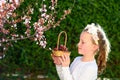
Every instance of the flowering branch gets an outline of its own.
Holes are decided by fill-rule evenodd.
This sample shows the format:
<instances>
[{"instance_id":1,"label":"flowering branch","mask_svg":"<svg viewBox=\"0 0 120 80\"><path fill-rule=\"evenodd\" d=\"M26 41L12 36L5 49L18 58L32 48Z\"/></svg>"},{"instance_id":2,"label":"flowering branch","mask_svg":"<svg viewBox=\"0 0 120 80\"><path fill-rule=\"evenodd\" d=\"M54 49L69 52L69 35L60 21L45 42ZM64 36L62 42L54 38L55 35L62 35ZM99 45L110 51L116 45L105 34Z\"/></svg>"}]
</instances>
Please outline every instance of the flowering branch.
<instances>
[{"instance_id":1,"label":"flowering branch","mask_svg":"<svg viewBox=\"0 0 120 80\"><path fill-rule=\"evenodd\" d=\"M18 40L30 38L31 40L31 38L35 41L37 42L35 43L43 47L44 48L45 48L47 43L46 40L45 35L44 37L44 32L50 29L51 28L55 28L60 25L60 22L65 19L65 18L69 13L70 15L71 9L65 10L64 9L64 13L60 19L56 22L55 20L56 16L56 12L57 12L55 8L56 8L57 4L57 0L51 0L51 6L49 6L47 9L47 5L44 4L45 0L42 1L41 8L39 8L40 15L37 22L34 22L32 26L31 23L32 17L29 15L34 14L34 8L28 7L28 10L26 14L23 15L25 16L20 16L19 18L15 18L19 15L14 12L20 5L23 1L24 0L12 0L4 1L6 0L1 0L0 3L0 48L3 48L0 51L0 52L4 53L11 44L10 42L12 41L16 41ZM21 24L25 25L26 29L24 33L25 34L21 34L17 33L18 23L23 23ZM48 13L48 8L51 10L51 13ZM34 29L34 33L32 34L31 28L32 29ZM9 25L6 25L7 24Z\"/></svg>"}]
</instances>

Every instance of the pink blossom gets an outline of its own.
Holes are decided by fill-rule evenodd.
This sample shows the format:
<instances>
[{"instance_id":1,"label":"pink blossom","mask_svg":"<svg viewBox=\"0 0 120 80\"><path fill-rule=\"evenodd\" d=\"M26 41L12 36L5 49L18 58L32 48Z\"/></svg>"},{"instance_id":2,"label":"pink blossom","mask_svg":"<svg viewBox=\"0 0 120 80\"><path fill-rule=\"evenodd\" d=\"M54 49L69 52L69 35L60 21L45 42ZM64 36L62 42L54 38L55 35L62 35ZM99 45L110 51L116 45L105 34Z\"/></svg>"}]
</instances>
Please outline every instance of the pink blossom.
<instances>
[{"instance_id":1,"label":"pink blossom","mask_svg":"<svg viewBox=\"0 0 120 80\"><path fill-rule=\"evenodd\" d=\"M42 16L40 17L45 17L46 15L46 13L44 13L40 15Z\"/></svg>"},{"instance_id":2,"label":"pink blossom","mask_svg":"<svg viewBox=\"0 0 120 80\"><path fill-rule=\"evenodd\" d=\"M64 11L64 14L62 18L56 22L55 20L56 16L54 12L55 12L57 11L52 12L54 11L51 10L55 10L55 7L57 4L57 0L51 0L52 3L50 7L48 8L47 7L45 3L44 5L44 1L46 0L43 0L43 4L42 2L40 9L39 7L40 15L38 21L34 22L34 23L31 27L31 23L30 25L32 18L33 17L29 15L34 13L34 8L28 7L29 10L22 16L18 16L21 18L17 19L17 14L14 12L20 4L20 1L22 0L9 0L9 2L5 0L0 0L0 33L4 34L6 36L2 37L1 36L0 46L4 47L3 44L5 42L13 41L17 42L15 41L22 39L31 38L31 36L33 40L37 42L35 43L43 47L44 48L45 48L47 43L46 40L44 33L46 31L53 27L55 27L59 25L62 19L63 20L65 17L69 12L70 11ZM19 22L25 25L26 26L26 30L23 35L14 33L17 28L18 25L16 24ZM6 22L10 26L7 30L5 27ZM31 28L35 29L34 30L33 34L31 34ZM50 9L52 13L47 13L47 12L49 8ZM36 5L38 5L37 2ZM8 43L5 44L8 45ZM5 51L7 49L6 47ZM22 27L21 25L20 27Z\"/></svg>"}]
</instances>

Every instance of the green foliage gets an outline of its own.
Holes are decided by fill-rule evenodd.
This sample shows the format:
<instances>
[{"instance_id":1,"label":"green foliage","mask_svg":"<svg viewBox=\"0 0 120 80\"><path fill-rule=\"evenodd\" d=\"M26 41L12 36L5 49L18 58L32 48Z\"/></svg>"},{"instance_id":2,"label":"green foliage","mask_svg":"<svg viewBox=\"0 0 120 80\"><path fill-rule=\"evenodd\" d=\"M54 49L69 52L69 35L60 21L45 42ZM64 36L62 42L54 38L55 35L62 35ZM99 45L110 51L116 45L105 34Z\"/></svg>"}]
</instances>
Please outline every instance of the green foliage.
<instances>
[{"instance_id":1,"label":"green foliage","mask_svg":"<svg viewBox=\"0 0 120 80\"><path fill-rule=\"evenodd\" d=\"M77 49L77 47L76 46L79 40L79 37L82 30L87 24L92 22L99 23L103 28L106 32L111 43L111 51L107 65L106 71L101 75L99 76L104 77L115 78L119 78L120 73L119 68L120 70L120 62L119 64L120 58L120 50L119 46L120 42L120 27L119 29L120 24L119 19L120 21L120 1L118 0L75 0L75 4L70 15L67 16L66 19L61 22L60 26L49 30L45 32L45 35L47 39L47 44L48 42L46 49L43 49L37 45L36 44L35 42L28 40L30 39L18 41L17 43L13 43L13 46L9 48L8 52L5 54L6 56L4 59L0 60L0 65L2 71L7 73L8 72L16 72L16 71L25 73L36 72L40 72L41 74L48 75L51 79L52 80L58 80L57 74L55 69L55 65L54 65L50 55L51 53L51 51L47 50L49 47L54 48L56 45L57 41L57 37L60 32L64 30L65 31L67 32L68 36L67 46L71 52L71 62L74 58L74 57L78 56ZM39 14L38 14L37 10L40 5L36 5L32 2L34 2L34 0L25 0L25 1L17 11L20 15L24 11L25 11L26 6L32 5L36 8L36 12L31 16L34 16L33 21L33 22L37 20ZM73 0L59 0L57 9L58 11L58 15L57 13L58 19L63 14L63 10L68 8L72 6L73 2ZM64 43L62 39L60 43ZM20 30L22 30L22 27L20 27ZM37 3L38 0L36 0Z\"/></svg>"}]
</instances>

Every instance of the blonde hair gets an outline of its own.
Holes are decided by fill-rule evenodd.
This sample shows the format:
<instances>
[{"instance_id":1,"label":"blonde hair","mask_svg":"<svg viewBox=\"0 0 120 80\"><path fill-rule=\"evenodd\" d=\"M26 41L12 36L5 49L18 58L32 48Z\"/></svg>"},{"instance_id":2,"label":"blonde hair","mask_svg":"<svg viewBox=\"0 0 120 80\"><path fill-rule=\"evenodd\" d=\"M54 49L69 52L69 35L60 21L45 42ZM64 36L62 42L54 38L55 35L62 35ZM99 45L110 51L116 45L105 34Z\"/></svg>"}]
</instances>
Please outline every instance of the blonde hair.
<instances>
[{"instance_id":1,"label":"blonde hair","mask_svg":"<svg viewBox=\"0 0 120 80\"><path fill-rule=\"evenodd\" d=\"M89 24L85 27L84 31L88 32L88 33L92 34L92 36L95 44L97 42L96 46L97 44L99 47L99 49L97 53L97 58L98 72L99 74L103 72L103 71L106 67L106 63L108 59L108 55L110 51L110 43L104 31L99 24L91 23L93 24ZM93 37L96 36L96 39Z\"/></svg>"}]
</instances>

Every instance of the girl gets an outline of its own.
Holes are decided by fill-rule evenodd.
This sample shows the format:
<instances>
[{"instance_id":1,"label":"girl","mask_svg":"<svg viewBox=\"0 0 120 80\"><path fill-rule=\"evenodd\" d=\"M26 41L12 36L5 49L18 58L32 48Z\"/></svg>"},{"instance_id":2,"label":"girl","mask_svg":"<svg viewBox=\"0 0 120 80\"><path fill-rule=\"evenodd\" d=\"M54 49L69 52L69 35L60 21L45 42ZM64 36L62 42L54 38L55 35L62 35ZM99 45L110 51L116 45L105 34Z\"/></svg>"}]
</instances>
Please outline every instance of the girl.
<instances>
[{"instance_id":1,"label":"girl","mask_svg":"<svg viewBox=\"0 0 120 80\"><path fill-rule=\"evenodd\" d=\"M80 36L80 40L78 44L78 53L84 55L82 56L76 57L72 63L71 62L71 66L70 63L70 58L69 56L71 55L65 54L60 57L57 57L53 55L52 56L53 59L56 66L57 72L59 76L60 80L96 80L97 78L98 73L102 72L105 68L106 67L106 63L108 56L109 51L110 53L110 44L106 36L104 31L103 30L100 26L100 25L93 23L91 24L89 24L85 27ZM97 62L96 64L95 55L97 55ZM70 67L68 66L70 65Z\"/></svg>"}]
</instances>

